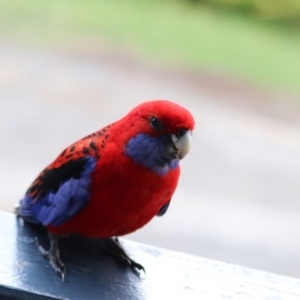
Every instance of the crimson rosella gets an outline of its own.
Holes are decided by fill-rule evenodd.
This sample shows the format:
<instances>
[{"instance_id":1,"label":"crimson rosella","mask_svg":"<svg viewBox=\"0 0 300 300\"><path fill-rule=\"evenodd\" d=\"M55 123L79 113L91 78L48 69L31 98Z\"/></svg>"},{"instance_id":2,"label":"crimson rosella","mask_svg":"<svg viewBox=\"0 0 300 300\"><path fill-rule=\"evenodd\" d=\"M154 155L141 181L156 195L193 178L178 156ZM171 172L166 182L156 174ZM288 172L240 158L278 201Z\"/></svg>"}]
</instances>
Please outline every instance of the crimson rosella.
<instances>
[{"instance_id":1,"label":"crimson rosella","mask_svg":"<svg viewBox=\"0 0 300 300\"><path fill-rule=\"evenodd\" d=\"M167 210L171 199L177 185L180 172L179 161L188 153L190 146L191 132L194 127L194 120L189 111L177 104L166 100L157 100L142 103L129 112L125 117L87 136L66 148L54 161L39 174L17 206L16 213L28 222L41 224L47 228L51 248L47 251L39 244L39 250L49 261L55 272L64 280L66 269L59 256L58 243L59 237L71 234L77 234L85 237L96 238L108 238L111 244L111 253L119 260L134 270L143 270L142 266L129 258L118 241L117 237L130 233L140 228L150 221L155 215L162 216Z\"/></svg>"}]
</instances>

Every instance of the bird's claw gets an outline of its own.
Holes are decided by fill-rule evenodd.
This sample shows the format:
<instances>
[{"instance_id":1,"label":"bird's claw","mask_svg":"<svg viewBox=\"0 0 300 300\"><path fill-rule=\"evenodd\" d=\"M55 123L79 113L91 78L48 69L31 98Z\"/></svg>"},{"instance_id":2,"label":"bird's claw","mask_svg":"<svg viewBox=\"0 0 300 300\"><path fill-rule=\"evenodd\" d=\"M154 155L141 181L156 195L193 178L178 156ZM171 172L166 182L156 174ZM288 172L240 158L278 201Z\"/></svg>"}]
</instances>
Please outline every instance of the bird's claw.
<instances>
[{"instance_id":1,"label":"bird's claw","mask_svg":"<svg viewBox=\"0 0 300 300\"><path fill-rule=\"evenodd\" d=\"M141 271L141 270L145 273L146 273L144 267L140 264L136 262L127 256L127 253L125 257L125 255L123 255L119 257L118 258L119 261L127 267L128 267L133 270L137 270Z\"/></svg>"},{"instance_id":2,"label":"bird's claw","mask_svg":"<svg viewBox=\"0 0 300 300\"><path fill-rule=\"evenodd\" d=\"M107 247L108 252L114 256L117 260L125 266L130 268L131 270L135 272L140 271L144 271L142 272L146 273L145 268L140 264L136 262L130 258L122 247L118 239L116 238L111 238L112 239L109 239L108 249Z\"/></svg>"},{"instance_id":3,"label":"bird's claw","mask_svg":"<svg viewBox=\"0 0 300 300\"><path fill-rule=\"evenodd\" d=\"M53 269L57 275L59 277L60 277L63 282L65 279L66 272L66 268L63 263L56 258L52 256L50 256L49 261L50 264Z\"/></svg>"},{"instance_id":4,"label":"bird's claw","mask_svg":"<svg viewBox=\"0 0 300 300\"><path fill-rule=\"evenodd\" d=\"M39 243L37 237L36 239L36 243L39 251L45 259L47 259L53 270L54 270L58 277L60 277L63 282L65 279L66 272L66 268L64 264L61 260L59 255L59 251L57 248L52 250L51 248L49 251L48 251L43 248Z\"/></svg>"},{"instance_id":5,"label":"bird's claw","mask_svg":"<svg viewBox=\"0 0 300 300\"><path fill-rule=\"evenodd\" d=\"M135 271L137 270L140 271L144 271L142 272L146 273L145 268L140 264L130 259L130 268Z\"/></svg>"},{"instance_id":6,"label":"bird's claw","mask_svg":"<svg viewBox=\"0 0 300 300\"><path fill-rule=\"evenodd\" d=\"M60 279L64 282L65 280L65 273L66 275L65 271L62 270L58 268L59 269L55 269L54 268L55 272Z\"/></svg>"}]
</instances>

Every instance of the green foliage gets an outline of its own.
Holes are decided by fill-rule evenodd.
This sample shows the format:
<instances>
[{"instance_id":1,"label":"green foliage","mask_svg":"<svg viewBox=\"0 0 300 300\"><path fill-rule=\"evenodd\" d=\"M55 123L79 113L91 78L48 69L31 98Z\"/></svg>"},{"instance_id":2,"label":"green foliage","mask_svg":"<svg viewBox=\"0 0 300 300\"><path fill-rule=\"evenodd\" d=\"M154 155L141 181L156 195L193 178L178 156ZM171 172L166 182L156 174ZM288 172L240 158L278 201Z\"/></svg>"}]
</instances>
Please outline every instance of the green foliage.
<instances>
[{"instance_id":1,"label":"green foliage","mask_svg":"<svg viewBox=\"0 0 300 300\"><path fill-rule=\"evenodd\" d=\"M300 0L187 0L185 1L203 3L210 5L216 6L227 9L235 10L250 14L255 15L264 20L280 22L300 25Z\"/></svg>"},{"instance_id":2,"label":"green foliage","mask_svg":"<svg viewBox=\"0 0 300 300\"><path fill-rule=\"evenodd\" d=\"M28 42L52 44L59 43L70 44L88 40L101 41L108 41L117 47L121 45L133 49L146 57L169 65L200 70L211 70L252 80L267 85L300 91L300 32L285 26L274 26L243 14L229 13L201 5L188 5L186 1L180 0L75 0L0 0L0 35L5 35L10 38L20 38ZM210 0L213 1L240 2L240 0ZM244 2L253 2L250 0L244 0Z\"/></svg>"}]
</instances>

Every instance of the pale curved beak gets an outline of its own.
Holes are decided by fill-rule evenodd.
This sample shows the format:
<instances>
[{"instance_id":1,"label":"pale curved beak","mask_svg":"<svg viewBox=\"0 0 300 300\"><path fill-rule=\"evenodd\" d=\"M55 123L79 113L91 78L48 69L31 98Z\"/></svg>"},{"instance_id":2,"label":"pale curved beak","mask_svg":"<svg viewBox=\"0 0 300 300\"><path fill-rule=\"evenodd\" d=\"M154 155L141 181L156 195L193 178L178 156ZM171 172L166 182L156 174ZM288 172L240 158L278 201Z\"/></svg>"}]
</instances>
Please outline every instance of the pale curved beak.
<instances>
[{"instance_id":1,"label":"pale curved beak","mask_svg":"<svg viewBox=\"0 0 300 300\"><path fill-rule=\"evenodd\" d=\"M190 149L191 145L191 132L192 131L188 130L180 137L179 138L174 134L171 135L172 140L177 150L178 150L177 153L179 159L183 159L186 156Z\"/></svg>"}]
</instances>

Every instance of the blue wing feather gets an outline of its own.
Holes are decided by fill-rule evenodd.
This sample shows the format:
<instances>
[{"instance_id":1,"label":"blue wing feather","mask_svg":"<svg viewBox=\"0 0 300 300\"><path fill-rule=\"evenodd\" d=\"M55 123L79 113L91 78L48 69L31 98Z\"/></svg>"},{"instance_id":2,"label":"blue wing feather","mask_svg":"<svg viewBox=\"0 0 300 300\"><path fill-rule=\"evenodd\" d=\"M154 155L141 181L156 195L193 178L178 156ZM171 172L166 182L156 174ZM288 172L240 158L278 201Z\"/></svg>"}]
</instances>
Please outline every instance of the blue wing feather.
<instances>
[{"instance_id":1,"label":"blue wing feather","mask_svg":"<svg viewBox=\"0 0 300 300\"><path fill-rule=\"evenodd\" d=\"M43 182L43 178L41 178L41 183L39 186L40 196L36 199L28 192L20 202L20 210L19 214L26 220L33 223L40 223L45 226L50 225L57 226L65 222L83 208L88 202L90 194L89 193L89 185L91 180L90 176L96 165L96 158L86 156L84 164L82 164L82 170L73 174L71 173L66 176L64 171L64 177L61 177L61 181L58 187L53 190L43 190L43 186L49 187L50 186L49 182ZM56 169L54 174L60 174ZM47 176L52 179L53 175Z\"/></svg>"}]
</instances>

